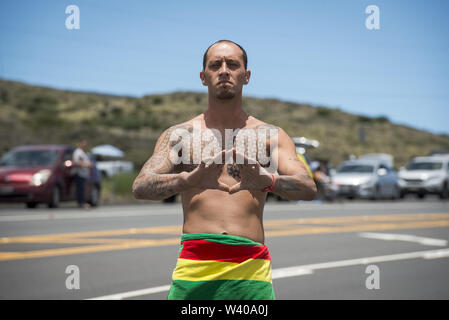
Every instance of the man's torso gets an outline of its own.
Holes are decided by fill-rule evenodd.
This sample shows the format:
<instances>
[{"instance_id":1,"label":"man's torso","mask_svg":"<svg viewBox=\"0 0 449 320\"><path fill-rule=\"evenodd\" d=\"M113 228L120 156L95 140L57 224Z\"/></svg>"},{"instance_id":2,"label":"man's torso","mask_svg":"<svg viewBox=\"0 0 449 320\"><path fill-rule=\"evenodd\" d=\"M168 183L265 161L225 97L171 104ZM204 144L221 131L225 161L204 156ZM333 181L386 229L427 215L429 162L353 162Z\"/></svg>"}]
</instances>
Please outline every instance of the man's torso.
<instances>
[{"instance_id":1,"label":"man's torso","mask_svg":"<svg viewBox=\"0 0 449 320\"><path fill-rule=\"evenodd\" d=\"M89 178L90 173L90 169L88 168L77 165L80 161L85 162L89 162L90 160L86 154L82 149L78 148L74 151L73 156L73 160L75 164L74 170L73 173L78 175L81 177L86 179Z\"/></svg>"},{"instance_id":2,"label":"man's torso","mask_svg":"<svg viewBox=\"0 0 449 320\"><path fill-rule=\"evenodd\" d=\"M263 209L265 204L267 193L259 191L253 191L245 190L232 194L218 190L192 188L182 193L182 201L184 216L183 233L206 233L238 235L264 244L263 215ZM192 171L199 165L194 162L200 155L202 150L207 146L208 142L195 141L198 143L190 143L189 164L182 163L175 166L175 172ZM240 171L238 165L225 163L219 177L220 181L230 186L240 182ZM224 129L208 128L203 118L200 116L175 127L186 129L190 132L191 136L195 139L193 132L194 124L201 123L201 130L214 129L219 131L222 139L221 145L224 150L226 135ZM254 146L245 143L245 154L257 154L264 149L264 154L269 155L270 146L267 138L264 143L258 143ZM239 129L253 129L256 133L259 128L272 129L276 127L264 123L250 116L243 127Z\"/></svg>"}]
</instances>

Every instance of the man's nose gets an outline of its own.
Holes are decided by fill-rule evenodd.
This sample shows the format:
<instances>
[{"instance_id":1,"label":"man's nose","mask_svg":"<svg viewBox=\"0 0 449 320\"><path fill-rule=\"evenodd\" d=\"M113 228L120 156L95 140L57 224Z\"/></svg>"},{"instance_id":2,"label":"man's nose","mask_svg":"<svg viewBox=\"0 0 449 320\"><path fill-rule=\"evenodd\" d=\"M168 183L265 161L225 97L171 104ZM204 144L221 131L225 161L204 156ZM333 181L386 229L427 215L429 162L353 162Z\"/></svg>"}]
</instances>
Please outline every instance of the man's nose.
<instances>
[{"instance_id":1,"label":"man's nose","mask_svg":"<svg viewBox=\"0 0 449 320\"><path fill-rule=\"evenodd\" d=\"M229 70L227 66L226 62L223 62L219 70L219 73L222 74L228 74L229 72Z\"/></svg>"}]
</instances>

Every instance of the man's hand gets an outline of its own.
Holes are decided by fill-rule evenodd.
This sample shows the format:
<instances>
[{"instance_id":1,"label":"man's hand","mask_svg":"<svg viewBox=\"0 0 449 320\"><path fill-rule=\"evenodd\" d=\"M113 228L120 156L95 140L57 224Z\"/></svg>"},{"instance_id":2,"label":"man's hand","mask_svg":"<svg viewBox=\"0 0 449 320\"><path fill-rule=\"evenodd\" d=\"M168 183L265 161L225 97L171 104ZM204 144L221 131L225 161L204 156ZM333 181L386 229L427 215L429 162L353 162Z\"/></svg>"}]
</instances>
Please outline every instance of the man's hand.
<instances>
[{"instance_id":1,"label":"man's hand","mask_svg":"<svg viewBox=\"0 0 449 320\"><path fill-rule=\"evenodd\" d=\"M244 159L244 164L235 164L240 168L240 173L241 181L229 188L229 193L233 194L242 190L256 190L258 191L273 184L272 175L264 168L260 164L256 159L249 158L245 155L233 149L232 151L234 158L240 157L240 159Z\"/></svg>"},{"instance_id":2,"label":"man's hand","mask_svg":"<svg viewBox=\"0 0 449 320\"><path fill-rule=\"evenodd\" d=\"M223 150L212 158L203 159L200 165L192 171L188 173L185 173L184 177L186 181L187 186L190 187L205 189L215 189L227 192L229 192L229 186L222 182L218 180L221 174L224 164L223 157L226 153L226 150ZM215 162L219 162L218 164Z\"/></svg>"}]
</instances>

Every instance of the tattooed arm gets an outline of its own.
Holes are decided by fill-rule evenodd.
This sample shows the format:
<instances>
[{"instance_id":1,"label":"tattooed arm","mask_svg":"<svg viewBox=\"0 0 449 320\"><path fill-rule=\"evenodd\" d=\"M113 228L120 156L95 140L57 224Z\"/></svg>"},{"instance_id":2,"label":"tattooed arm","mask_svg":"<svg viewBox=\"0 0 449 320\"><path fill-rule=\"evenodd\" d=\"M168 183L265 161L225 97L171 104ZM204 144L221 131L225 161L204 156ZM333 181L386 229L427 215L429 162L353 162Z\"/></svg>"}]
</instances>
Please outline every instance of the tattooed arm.
<instances>
[{"instance_id":1,"label":"tattooed arm","mask_svg":"<svg viewBox=\"0 0 449 320\"><path fill-rule=\"evenodd\" d=\"M159 138L156 144L154 152L152 156L145 164L136 178L133 184L132 189L133 194L136 199L157 200L161 200L183 191L186 186L185 176L186 172L174 173L174 166L170 159L170 150L174 143L170 141L170 134L178 127L174 126L166 130Z\"/></svg>"},{"instance_id":2,"label":"tattooed arm","mask_svg":"<svg viewBox=\"0 0 449 320\"><path fill-rule=\"evenodd\" d=\"M303 163L298 159L293 141L287 134L287 133L279 127L278 144L278 168L279 176L276 176L276 181L275 186L272 192L288 200L313 200L316 195L316 185Z\"/></svg>"}]
</instances>

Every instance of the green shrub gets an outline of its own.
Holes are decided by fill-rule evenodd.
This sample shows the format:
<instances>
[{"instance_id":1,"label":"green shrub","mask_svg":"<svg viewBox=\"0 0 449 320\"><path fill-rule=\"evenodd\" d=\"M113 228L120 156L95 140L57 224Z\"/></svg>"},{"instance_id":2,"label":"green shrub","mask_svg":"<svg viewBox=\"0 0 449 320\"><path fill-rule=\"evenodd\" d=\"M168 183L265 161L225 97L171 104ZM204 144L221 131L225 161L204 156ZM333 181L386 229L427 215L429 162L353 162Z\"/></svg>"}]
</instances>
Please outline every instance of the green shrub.
<instances>
[{"instance_id":1,"label":"green shrub","mask_svg":"<svg viewBox=\"0 0 449 320\"><path fill-rule=\"evenodd\" d=\"M318 117L327 118L331 116L331 110L327 108L323 107L317 107L317 115Z\"/></svg>"},{"instance_id":2,"label":"green shrub","mask_svg":"<svg viewBox=\"0 0 449 320\"><path fill-rule=\"evenodd\" d=\"M127 199L131 200L134 199L132 192L132 185L134 181L138 174L137 170L132 172L120 173L109 178L102 179L102 198L108 201L112 200L118 197L121 199Z\"/></svg>"}]
</instances>

